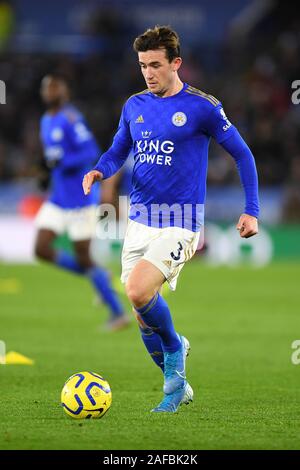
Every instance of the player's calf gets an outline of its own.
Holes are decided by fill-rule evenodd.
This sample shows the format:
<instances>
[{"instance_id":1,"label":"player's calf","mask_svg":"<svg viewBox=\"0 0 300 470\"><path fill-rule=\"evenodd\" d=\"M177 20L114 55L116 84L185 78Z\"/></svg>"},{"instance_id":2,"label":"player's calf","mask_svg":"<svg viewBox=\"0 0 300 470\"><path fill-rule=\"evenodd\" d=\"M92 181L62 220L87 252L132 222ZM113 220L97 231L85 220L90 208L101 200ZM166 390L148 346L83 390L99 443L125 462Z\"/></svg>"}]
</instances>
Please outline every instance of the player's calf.
<instances>
[{"instance_id":1,"label":"player's calf","mask_svg":"<svg viewBox=\"0 0 300 470\"><path fill-rule=\"evenodd\" d=\"M36 244L34 250L35 256L39 259L44 261L53 262L55 257L54 251L51 246L40 244Z\"/></svg>"},{"instance_id":2,"label":"player's calf","mask_svg":"<svg viewBox=\"0 0 300 470\"><path fill-rule=\"evenodd\" d=\"M85 270L92 268L94 265L89 253L90 241L91 240L81 240L83 241L78 241L74 242L74 247L76 259L81 268Z\"/></svg>"},{"instance_id":3,"label":"player's calf","mask_svg":"<svg viewBox=\"0 0 300 470\"><path fill-rule=\"evenodd\" d=\"M42 229L38 231L37 237L35 243L34 250L35 256L41 260L50 262L54 262L55 258L55 252L52 246L53 242L57 236L53 231Z\"/></svg>"}]
</instances>

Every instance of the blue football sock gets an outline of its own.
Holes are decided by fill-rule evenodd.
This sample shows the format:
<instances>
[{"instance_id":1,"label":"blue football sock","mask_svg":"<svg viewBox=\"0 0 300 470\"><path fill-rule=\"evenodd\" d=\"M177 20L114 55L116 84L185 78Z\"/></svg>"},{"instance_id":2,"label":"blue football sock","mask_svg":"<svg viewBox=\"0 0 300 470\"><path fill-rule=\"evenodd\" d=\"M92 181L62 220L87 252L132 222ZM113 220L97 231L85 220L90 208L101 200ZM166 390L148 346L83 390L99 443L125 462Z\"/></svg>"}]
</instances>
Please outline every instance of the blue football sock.
<instances>
[{"instance_id":1,"label":"blue football sock","mask_svg":"<svg viewBox=\"0 0 300 470\"><path fill-rule=\"evenodd\" d=\"M164 359L162 345L160 336L156 333L150 328L144 328L140 327L141 336L145 346L151 357L158 367L160 367L164 372Z\"/></svg>"},{"instance_id":2,"label":"blue football sock","mask_svg":"<svg viewBox=\"0 0 300 470\"><path fill-rule=\"evenodd\" d=\"M63 251L58 251L56 254L55 260L55 264L60 267L78 274L85 274L85 269L81 267L75 257L68 253Z\"/></svg>"},{"instance_id":3,"label":"blue football sock","mask_svg":"<svg viewBox=\"0 0 300 470\"><path fill-rule=\"evenodd\" d=\"M181 342L174 328L170 311L168 305L161 295L158 292L146 305L140 308L135 308L140 315L145 324L161 337L162 347L164 352L177 352L181 347Z\"/></svg>"},{"instance_id":4,"label":"blue football sock","mask_svg":"<svg viewBox=\"0 0 300 470\"><path fill-rule=\"evenodd\" d=\"M95 288L101 297L104 303L106 303L110 309L111 313L115 318L124 314L124 310L116 292L113 288L111 282L109 274L103 269L97 266L95 267L89 268L86 272L89 278L93 284Z\"/></svg>"}]
</instances>

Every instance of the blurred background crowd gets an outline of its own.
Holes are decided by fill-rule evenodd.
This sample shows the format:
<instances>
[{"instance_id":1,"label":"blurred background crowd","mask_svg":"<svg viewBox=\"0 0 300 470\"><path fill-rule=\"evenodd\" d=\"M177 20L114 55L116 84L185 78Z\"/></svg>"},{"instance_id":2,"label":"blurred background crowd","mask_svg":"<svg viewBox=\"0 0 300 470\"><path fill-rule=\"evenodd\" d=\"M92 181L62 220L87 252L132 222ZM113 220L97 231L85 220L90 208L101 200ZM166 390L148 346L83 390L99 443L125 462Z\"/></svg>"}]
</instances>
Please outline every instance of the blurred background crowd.
<instances>
[{"instance_id":1,"label":"blurred background crowd","mask_svg":"<svg viewBox=\"0 0 300 470\"><path fill-rule=\"evenodd\" d=\"M222 101L227 115L238 128L251 148L256 159L265 207L276 205L277 210L263 210L267 221L300 221L300 106L292 102L292 82L300 78L300 17L292 3L275 0L228 0L225 5L219 1L173 1L171 10L167 1L156 2L121 0L112 2L92 0L84 2L65 0L46 2L16 0L12 1L0 1L0 79L6 83L6 105L0 105L0 186L12 182L29 181L38 188L37 177L42 153L39 138L39 120L44 110L39 95L40 79L50 71L60 72L70 79L74 103L83 111L103 150L109 146L118 123L121 107L128 96L145 88L132 46L133 39L147 27L156 24L169 24L181 35L183 63L181 78L192 85L213 95ZM213 199L214 191L239 185L238 176L233 161L217 144L212 144L210 152L208 183Z\"/></svg>"}]
</instances>

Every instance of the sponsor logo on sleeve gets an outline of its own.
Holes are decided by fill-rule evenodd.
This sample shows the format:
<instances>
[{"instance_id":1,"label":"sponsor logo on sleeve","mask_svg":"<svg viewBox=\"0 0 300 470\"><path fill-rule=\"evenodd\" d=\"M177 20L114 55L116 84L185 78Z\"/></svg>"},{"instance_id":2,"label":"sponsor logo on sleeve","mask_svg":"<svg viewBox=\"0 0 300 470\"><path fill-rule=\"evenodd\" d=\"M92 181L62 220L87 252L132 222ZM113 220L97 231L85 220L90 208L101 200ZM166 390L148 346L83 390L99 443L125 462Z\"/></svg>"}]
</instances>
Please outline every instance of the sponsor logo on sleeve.
<instances>
[{"instance_id":1,"label":"sponsor logo on sleeve","mask_svg":"<svg viewBox=\"0 0 300 470\"><path fill-rule=\"evenodd\" d=\"M225 113L223 108L221 108L220 111L220 113L223 119L226 123L227 124L223 126L223 130L226 131L230 128L232 124L231 123L227 117Z\"/></svg>"}]
</instances>

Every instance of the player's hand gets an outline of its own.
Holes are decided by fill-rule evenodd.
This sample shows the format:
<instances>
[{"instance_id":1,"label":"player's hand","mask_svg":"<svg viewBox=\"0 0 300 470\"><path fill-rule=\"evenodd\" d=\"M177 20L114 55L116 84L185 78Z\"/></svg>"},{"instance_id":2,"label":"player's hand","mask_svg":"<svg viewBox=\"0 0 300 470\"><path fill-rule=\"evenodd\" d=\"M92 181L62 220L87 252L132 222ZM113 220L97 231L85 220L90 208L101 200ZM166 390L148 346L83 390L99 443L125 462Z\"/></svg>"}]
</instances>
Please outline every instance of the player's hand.
<instances>
[{"instance_id":1,"label":"player's hand","mask_svg":"<svg viewBox=\"0 0 300 470\"><path fill-rule=\"evenodd\" d=\"M103 177L103 174L100 172L96 170L92 170L84 176L82 184L83 190L85 195L87 195L90 193L92 185L97 181L101 181Z\"/></svg>"},{"instance_id":2,"label":"player's hand","mask_svg":"<svg viewBox=\"0 0 300 470\"><path fill-rule=\"evenodd\" d=\"M257 234L258 232L258 222L256 217L246 214L242 214L239 219L238 223L236 227L239 231L242 238L248 238Z\"/></svg>"}]
</instances>

